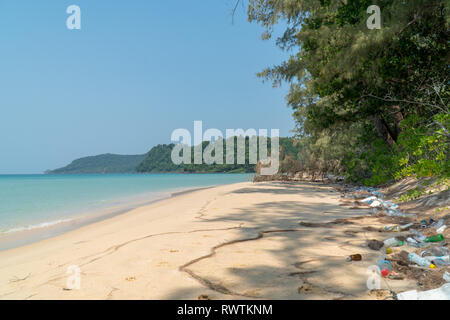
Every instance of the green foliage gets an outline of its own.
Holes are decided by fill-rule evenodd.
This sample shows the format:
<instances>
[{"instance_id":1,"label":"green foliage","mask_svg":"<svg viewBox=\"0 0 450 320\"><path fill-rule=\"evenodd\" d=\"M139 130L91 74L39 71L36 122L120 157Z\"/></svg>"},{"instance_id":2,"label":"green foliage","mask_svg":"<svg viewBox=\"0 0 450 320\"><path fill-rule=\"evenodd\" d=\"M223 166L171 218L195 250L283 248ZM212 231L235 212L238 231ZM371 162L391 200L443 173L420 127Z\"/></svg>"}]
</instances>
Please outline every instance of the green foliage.
<instances>
[{"instance_id":1,"label":"green foliage","mask_svg":"<svg viewBox=\"0 0 450 320\"><path fill-rule=\"evenodd\" d=\"M136 172L136 166L145 159L145 155L126 155L104 154L101 155L86 157L75 160L70 164L62 168L47 171L48 174L80 174L103 173L131 173Z\"/></svg>"},{"instance_id":2,"label":"green foliage","mask_svg":"<svg viewBox=\"0 0 450 320\"><path fill-rule=\"evenodd\" d=\"M249 21L256 21L266 28L265 34L271 35L274 26L282 19L288 26L282 36L277 39L277 46L292 53L287 60L258 74L265 79L272 81L275 86L284 81L291 83L287 101L294 111L300 143L306 147L297 158L303 170L337 172L345 174L349 180L371 185L384 183L410 175L425 176L449 176L449 90L448 86L450 29L449 24L449 2L441 0L407 0L403 1L387 0L318 0L249 0ZM369 5L377 5L381 8L382 26L381 30L369 30L366 25L367 14L366 10Z\"/></svg>"},{"instance_id":3,"label":"green foliage","mask_svg":"<svg viewBox=\"0 0 450 320\"><path fill-rule=\"evenodd\" d=\"M397 200L397 201L401 202L405 202L417 199L418 198L425 194L425 189L423 188L416 187L415 189L409 190L408 190L406 194L401 195Z\"/></svg>"},{"instance_id":4,"label":"green foliage","mask_svg":"<svg viewBox=\"0 0 450 320\"><path fill-rule=\"evenodd\" d=\"M436 131L432 132L424 124L420 124L421 120L418 116L412 116L402 123L405 127L405 131L400 134L396 147L396 154L394 158L399 169L394 176L397 179L413 175L420 177L441 176L448 176L450 172L449 161L449 141L442 128ZM450 115L441 113L433 117L434 120L444 124L447 128L450 127Z\"/></svg>"},{"instance_id":5,"label":"green foliage","mask_svg":"<svg viewBox=\"0 0 450 320\"><path fill-rule=\"evenodd\" d=\"M137 166L136 171L139 172L176 172L183 171L181 165L175 165L171 160L171 152L175 144L168 144L170 145L162 144L164 145L159 144L151 149L141 163Z\"/></svg>"},{"instance_id":6,"label":"green foliage","mask_svg":"<svg viewBox=\"0 0 450 320\"><path fill-rule=\"evenodd\" d=\"M226 146L226 141L222 141L223 147L223 164L206 164L203 160L202 164L194 164L194 148L190 147L191 159L191 164L183 164L177 165L172 162L171 153L175 145L173 144L166 145L166 144L153 147L147 154L146 158L137 166L137 172L174 172L197 173L251 173L255 172L255 164L250 164L249 157L249 147L250 141L247 136L245 140L245 164L237 164L237 139L235 136L233 139L234 164L226 164L226 157L227 153ZM281 150L280 157L281 161L290 157L295 157L298 152L297 148L294 144L294 139L281 137L279 140ZM207 142L203 142L202 147L203 152L210 143ZM268 150L269 156L271 148L270 139L267 139L268 145ZM258 155L257 160L259 160L259 146L257 143L257 149Z\"/></svg>"}]
</instances>

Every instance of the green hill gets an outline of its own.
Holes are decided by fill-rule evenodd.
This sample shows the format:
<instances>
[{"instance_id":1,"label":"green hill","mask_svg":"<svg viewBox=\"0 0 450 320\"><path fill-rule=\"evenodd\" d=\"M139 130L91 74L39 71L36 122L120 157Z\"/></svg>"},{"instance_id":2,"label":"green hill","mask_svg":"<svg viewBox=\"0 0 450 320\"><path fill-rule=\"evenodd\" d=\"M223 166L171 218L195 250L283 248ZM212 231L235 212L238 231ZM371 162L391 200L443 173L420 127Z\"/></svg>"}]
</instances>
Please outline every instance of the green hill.
<instances>
[{"instance_id":1,"label":"green hill","mask_svg":"<svg viewBox=\"0 0 450 320\"><path fill-rule=\"evenodd\" d=\"M174 144L161 144L154 147L146 154L142 155L127 155L105 154L94 156L85 157L75 160L67 166L58 169L45 171L48 174L80 174L103 173L134 173L179 172L192 173L196 172L207 173L255 173L255 164L249 164L249 139L247 138L245 142L246 146L245 164L237 164L237 142L235 137L234 149L235 157L235 164L194 164L193 151L191 164L183 164L177 165L172 162L171 158L171 154ZM292 138L280 138L280 161L296 159L299 151ZM226 162L226 142L223 146L224 163ZM209 144L209 142L204 142L202 146L204 150ZM268 148L270 152L270 138ZM283 161L280 165L283 166Z\"/></svg>"},{"instance_id":2,"label":"green hill","mask_svg":"<svg viewBox=\"0 0 450 320\"><path fill-rule=\"evenodd\" d=\"M105 154L92 156L82 158L75 160L68 165L62 168L47 171L48 174L77 174L100 173L131 173L136 172L136 167L145 159L146 155L127 155Z\"/></svg>"},{"instance_id":3,"label":"green hill","mask_svg":"<svg viewBox=\"0 0 450 320\"><path fill-rule=\"evenodd\" d=\"M171 158L171 154L174 144L164 144L153 147L147 154L146 158L136 168L137 172L181 172L192 173L196 172L207 173L255 173L255 164L249 164L249 157L248 153L249 149L249 139L247 138L245 142L246 146L245 164L237 164L237 148L236 137L235 139L234 148L235 158L235 164L225 164L226 160L226 142L223 143L223 148L224 164L193 164L193 150L191 150L191 164L183 164L177 165L172 162ZM280 138L280 147L281 151L280 156L280 160L283 161L287 156L289 157L296 158L298 151L298 147L296 147L292 138ZM208 146L209 142L203 142L203 150ZM270 151L270 138L268 141L269 145L268 148Z\"/></svg>"}]
</instances>

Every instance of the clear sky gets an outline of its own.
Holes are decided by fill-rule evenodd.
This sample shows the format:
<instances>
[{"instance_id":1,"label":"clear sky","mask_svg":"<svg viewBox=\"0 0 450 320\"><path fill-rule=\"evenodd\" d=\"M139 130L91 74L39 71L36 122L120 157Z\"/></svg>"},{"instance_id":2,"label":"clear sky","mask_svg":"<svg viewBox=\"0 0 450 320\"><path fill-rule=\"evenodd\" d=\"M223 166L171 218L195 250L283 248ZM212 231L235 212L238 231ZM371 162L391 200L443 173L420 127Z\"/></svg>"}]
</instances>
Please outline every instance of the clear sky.
<instances>
[{"instance_id":1,"label":"clear sky","mask_svg":"<svg viewBox=\"0 0 450 320\"><path fill-rule=\"evenodd\" d=\"M279 128L281 137L291 135L294 123L285 101L287 85L277 89L257 78L256 73L285 59L286 55L271 41L262 41L260 37L263 30L260 26L248 22L243 8L239 8L233 25L231 17L233 0L69 0L0 0L0 173L38 173L66 165L76 158L105 153L142 154L158 143L169 143L172 131L177 128L186 128L193 132L193 120L202 120L204 128L217 128L225 132L225 128ZM66 8L73 4L81 7L81 30L68 30L66 26Z\"/></svg>"}]
</instances>

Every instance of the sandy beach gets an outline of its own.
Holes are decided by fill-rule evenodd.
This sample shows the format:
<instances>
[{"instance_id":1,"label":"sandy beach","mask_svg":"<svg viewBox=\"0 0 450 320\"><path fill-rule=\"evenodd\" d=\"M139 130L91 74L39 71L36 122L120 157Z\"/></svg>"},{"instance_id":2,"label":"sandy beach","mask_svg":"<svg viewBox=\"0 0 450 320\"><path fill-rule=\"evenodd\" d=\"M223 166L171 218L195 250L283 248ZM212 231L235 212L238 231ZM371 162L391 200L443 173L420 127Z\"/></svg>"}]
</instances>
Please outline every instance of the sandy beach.
<instances>
[{"instance_id":1,"label":"sandy beach","mask_svg":"<svg viewBox=\"0 0 450 320\"><path fill-rule=\"evenodd\" d=\"M216 299L376 299L381 297L367 289L368 267L375 264L380 253L366 248L367 239L385 239L388 233L380 234L376 229L382 227L378 219L371 216L368 209L343 205L341 195L333 186L318 183L296 182L269 182L259 183L245 182L183 193L52 238L18 248L0 252L0 299L196 299L200 297ZM79 266L81 273L81 289L67 289L68 267ZM396 280L388 283L382 282L382 288L390 287L399 291L415 289L415 282L408 280ZM347 255L360 252L363 261L346 262Z\"/></svg>"}]
</instances>

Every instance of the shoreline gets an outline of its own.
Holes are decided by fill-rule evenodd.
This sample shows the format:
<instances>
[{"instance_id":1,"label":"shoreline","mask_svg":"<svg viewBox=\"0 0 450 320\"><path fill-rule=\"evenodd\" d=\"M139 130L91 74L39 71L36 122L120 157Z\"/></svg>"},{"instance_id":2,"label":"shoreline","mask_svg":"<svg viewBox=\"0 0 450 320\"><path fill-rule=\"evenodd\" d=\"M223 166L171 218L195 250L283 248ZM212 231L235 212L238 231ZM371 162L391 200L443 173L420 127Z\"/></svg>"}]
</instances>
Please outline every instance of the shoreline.
<instances>
[{"instance_id":1,"label":"shoreline","mask_svg":"<svg viewBox=\"0 0 450 320\"><path fill-rule=\"evenodd\" d=\"M58 220L45 222L36 225L32 225L27 227L23 227L23 230L0 232L0 252L17 248L48 239L76 230L85 226L105 220L128 212L141 207L149 205L156 202L176 197L180 195L185 194L199 190L216 187L210 186L208 187L190 187L179 190L177 189L160 192L153 192L150 194L157 194L154 199L149 200L137 201L137 200L126 202L119 208L115 205L111 205L104 208L81 212L75 216L70 218L62 218ZM146 198L150 195L142 196L139 197Z\"/></svg>"},{"instance_id":2,"label":"shoreline","mask_svg":"<svg viewBox=\"0 0 450 320\"><path fill-rule=\"evenodd\" d=\"M376 263L378 253L364 247L367 237L379 238L387 236L374 231L376 226L383 226L364 208L350 208L342 205L340 193L331 185L303 182L272 182L259 183L243 182L184 192L173 198L164 199L99 222L93 223L55 237L10 250L0 252L0 299L195 299L205 295L212 299L377 299L367 292L367 268ZM81 271L81 289L67 288L67 269L76 265ZM412 281L402 280L390 285L397 289L410 289L415 287ZM363 261L349 263L344 260L348 254L363 253Z\"/></svg>"}]
</instances>

